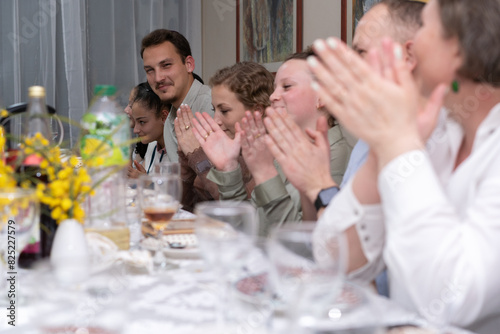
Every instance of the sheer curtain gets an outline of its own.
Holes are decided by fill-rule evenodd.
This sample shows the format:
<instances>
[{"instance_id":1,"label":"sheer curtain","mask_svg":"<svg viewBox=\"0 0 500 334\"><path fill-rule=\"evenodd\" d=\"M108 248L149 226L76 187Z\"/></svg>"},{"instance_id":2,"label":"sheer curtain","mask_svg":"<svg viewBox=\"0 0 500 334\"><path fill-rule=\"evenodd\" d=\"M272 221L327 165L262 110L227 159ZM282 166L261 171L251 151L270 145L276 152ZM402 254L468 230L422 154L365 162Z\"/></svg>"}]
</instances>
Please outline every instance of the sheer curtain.
<instances>
[{"instance_id":1,"label":"sheer curtain","mask_svg":"<svg viewBox=\"0 0 500 334\"><path fill-rule=\"evenodd\" d=\"M58 115L62 115L78 122L86 110L92 97L93 87L97 84L112 84L117 86L120 103L125 107L130 89L138 83L146 80L139 52L142 38L151 31L158 28L165 28L179 31L189 40L196 63L196 73L202 74L201 0L28 0L1 0L0 5L0 107L5 107L18 102L26 102L28 87L34 85L41 85L46 88L48 104L55 107ZM69 144L74 144L78 137L78 129L74 127L67 127L65 137Z\"/></svg>"}]
</instances>

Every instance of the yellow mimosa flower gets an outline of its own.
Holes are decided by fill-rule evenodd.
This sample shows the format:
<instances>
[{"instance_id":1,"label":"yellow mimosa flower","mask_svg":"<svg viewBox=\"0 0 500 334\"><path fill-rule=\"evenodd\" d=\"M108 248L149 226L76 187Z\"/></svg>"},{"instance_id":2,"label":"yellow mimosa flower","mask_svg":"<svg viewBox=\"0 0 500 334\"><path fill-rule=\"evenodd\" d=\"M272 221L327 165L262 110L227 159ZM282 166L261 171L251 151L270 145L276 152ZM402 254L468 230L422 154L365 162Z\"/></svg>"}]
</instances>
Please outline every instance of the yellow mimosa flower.
<instances>
[{"instance_id":1,"label":"yellow mimosa flower","mask_svg":"<svg viewBox=\"0 0 500 334\"><path fill-rule=\"evenodd\" d=\"M61 201L61 207L64 211L68 211L72 206L73 204L71 200L72 199L66 198Z\"/></svg>"}]
</instances>

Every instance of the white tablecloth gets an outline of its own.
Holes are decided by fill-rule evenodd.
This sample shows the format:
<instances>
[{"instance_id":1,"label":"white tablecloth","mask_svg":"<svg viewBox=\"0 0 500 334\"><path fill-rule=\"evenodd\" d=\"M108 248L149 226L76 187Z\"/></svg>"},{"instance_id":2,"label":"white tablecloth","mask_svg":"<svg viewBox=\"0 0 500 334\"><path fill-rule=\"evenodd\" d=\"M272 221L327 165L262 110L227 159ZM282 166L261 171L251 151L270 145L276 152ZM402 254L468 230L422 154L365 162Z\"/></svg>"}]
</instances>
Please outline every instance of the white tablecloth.
<instances>
[{"instance_id":1,"label":"white tablecloth","mask_svg":"<svg viewBox=\"0 0 500 334\"><path fill-rule=\"evenodd\" d=\"M62 319L73 326L89 324L97 324L101 321L109 325L117 322L123 333L127 334L148 333L173 333L177 334L194 333L220 333L215 324L215 306L219 294L212 273L206 268L201 260L172 260L181 265L179 269L169 271L161 275L151 275L144 271L122 264L115 265L95 275L89 281L64 287L55 281L53 275L46 266L44 270L20 272L19 277L16 327L9 326L4 316L0 326L0 330L8 330L4 333L41 333L36 328L42 326L47 328ZM344 316L341 321L351 321L354 325L367 320L367 315L377 318L384 327L406 324L428 326L425 322L415 315L405 311L389 300L372 294L366 290L360 289L365 299L364 308L359 314L353 312ZM286 322L283 318L272 319L270 323L257 309L246 313L228 333L282 333ZM449 329L448 333L466 333L455 329ZM76 334L89 333L82 330Z\"/></svg>"}]
</instances>

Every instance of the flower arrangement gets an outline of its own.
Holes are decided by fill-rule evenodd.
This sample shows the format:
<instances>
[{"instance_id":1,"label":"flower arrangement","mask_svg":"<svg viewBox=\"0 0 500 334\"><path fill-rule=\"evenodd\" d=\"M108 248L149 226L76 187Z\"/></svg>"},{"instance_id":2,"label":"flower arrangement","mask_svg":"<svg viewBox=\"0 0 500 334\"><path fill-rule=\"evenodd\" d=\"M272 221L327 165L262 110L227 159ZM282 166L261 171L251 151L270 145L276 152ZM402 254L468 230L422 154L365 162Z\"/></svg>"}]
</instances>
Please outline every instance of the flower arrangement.
<instances>
[{"instance_id":1,"label":"flower arrangement","mask_svg":"<svg viewBox=\"0 0 500 334\"><path fill-rule=\"evenodd\" d=\"M23 188L35 188L38 200L48 208L50 216L58 223L71 218L83 223L85 218L85 211L83 207L86 197L94 195L94 190L103 180L92 180L92 173L98 170L104 160L101 156L103 149L97 146L92 154L88 154L86 159L81 159L75 154L63 155L59 147L50 145L49 141L39 133L32 137L20 140L19 151L13 163L6 164L4 150L7 136L0 125L0 189L13 188L19 185ZM39 168L36 172L29 169L19 172L15 172L23 161L34 160ZM5 117L9 116L5 110L0 110L0 116ZM111 170L104 178L108 176L116 170ZM40 179L39 175L43 175L43 179Z\"/></svg>"},{"instance_id":2,"label":"flower arrangement","mask_svg":"<svg viewBox=\"0 0 500 334\"><path fill-rule=\"evenodd\" d=\"M84 222L85 212L82 207L86 197L89 195L93 195L92 180L88 172L88 167L83 164L80 165L80 161L75 155L71 155L68 159L62 159L59 147L48 147L49 142L38 132L34 137L25 139L21 147L25 155L37 154L40 158L40 167L42 174L46 175L46 182L42 182L31 175L25 175L26 179L21 182L21 186L25 188L35 186L38 199L44 204L48 206L51 212L51 217L58 223L66 219L71 218L75 219L82 223Z\"/></svg>"}]
</instances>

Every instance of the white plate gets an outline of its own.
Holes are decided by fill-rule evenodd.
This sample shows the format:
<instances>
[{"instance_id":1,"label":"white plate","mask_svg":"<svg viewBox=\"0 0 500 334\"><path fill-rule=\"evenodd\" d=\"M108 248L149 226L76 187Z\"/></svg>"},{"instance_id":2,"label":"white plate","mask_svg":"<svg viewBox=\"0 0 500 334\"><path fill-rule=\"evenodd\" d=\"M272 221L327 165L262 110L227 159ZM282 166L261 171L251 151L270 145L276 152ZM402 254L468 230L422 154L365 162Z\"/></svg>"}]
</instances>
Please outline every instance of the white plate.
<instances>
[{"instance_id":1,"label":"white plate","mask_svg":"<svg viewBox=\"0 0 500 334\"><path fill-rule=\"evenodd\" d=\"M164 245L163 250L165 256L173 258L186 259L195 259L200 258L199 247L198 249L196 235L194 234L171 234L169 235L164 235L162 240ZM154 252L157 248L158 242L155 238L145 238L141 244L143 248ZM184 248L173 248L169 246L169 242L171 244L175 243L179 243L186 246Z\"/></svg>"}]
</instances>

